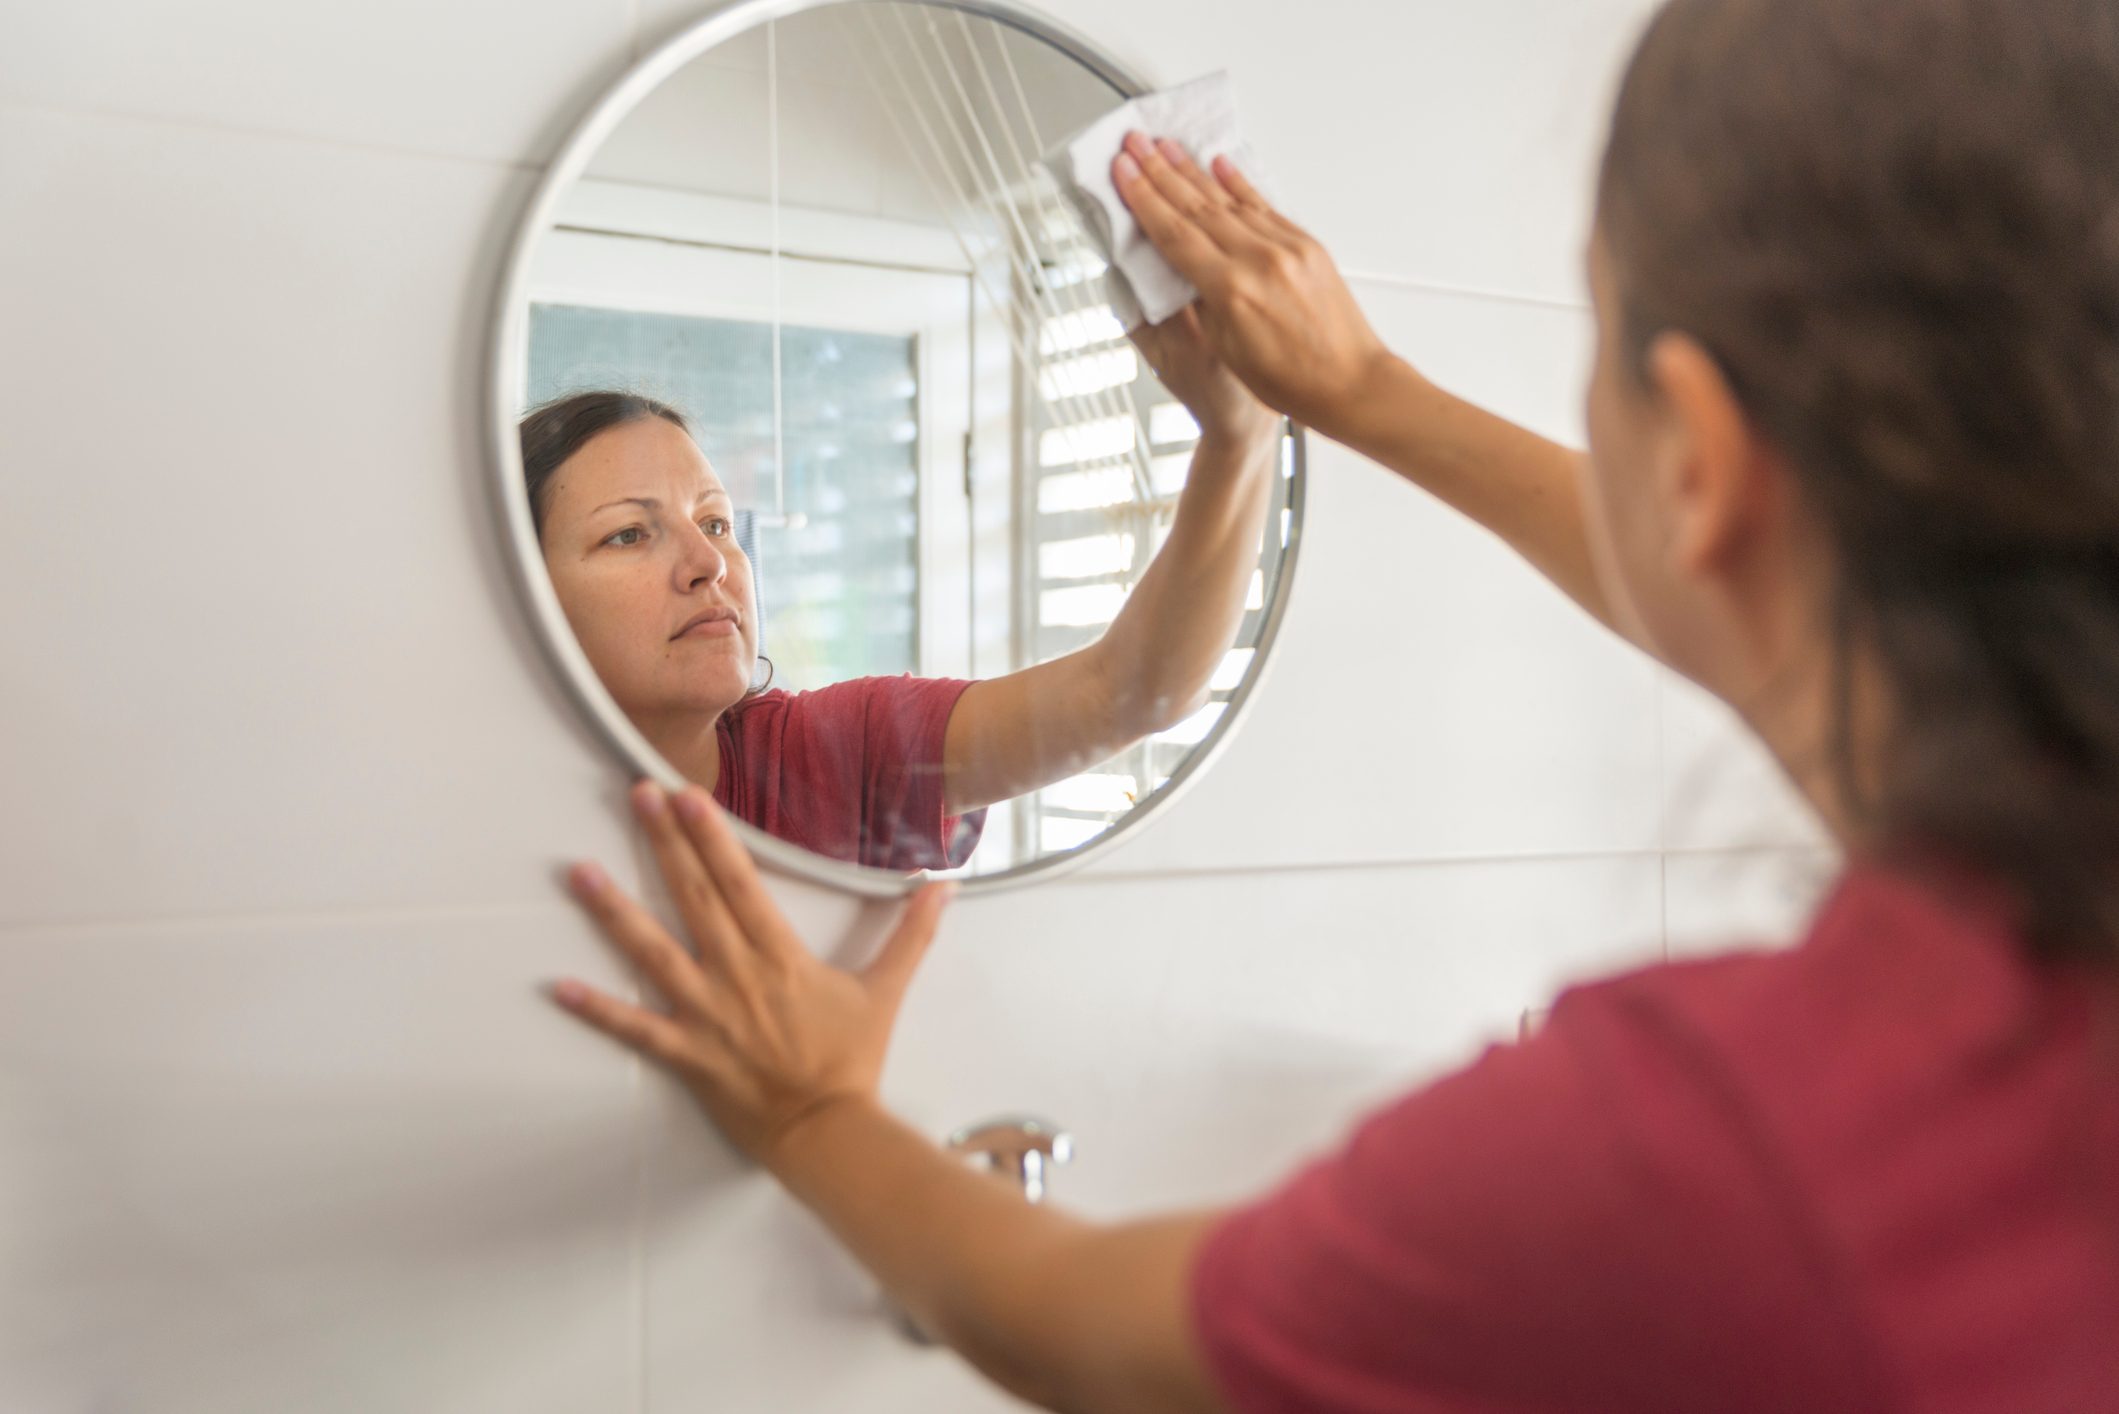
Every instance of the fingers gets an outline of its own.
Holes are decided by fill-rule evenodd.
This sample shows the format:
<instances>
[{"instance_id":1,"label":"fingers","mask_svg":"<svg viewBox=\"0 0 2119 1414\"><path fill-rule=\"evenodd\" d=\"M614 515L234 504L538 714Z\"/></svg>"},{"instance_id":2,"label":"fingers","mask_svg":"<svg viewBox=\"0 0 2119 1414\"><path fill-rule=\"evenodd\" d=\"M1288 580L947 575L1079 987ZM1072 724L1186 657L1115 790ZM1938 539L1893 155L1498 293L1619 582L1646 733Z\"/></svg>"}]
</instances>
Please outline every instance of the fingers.
<instances>
[{"instance_id":1,"label":"fingers","mask_svg":"<svg viewBox=\"0 0 2119 1414\"><path fill-rule=\"evenodd\" d=\"M651 1059L668 1065L684 1058L684 1032L668 1018L618 1000L575 981L562 981L551 987L552 1000L592 1026Z\"/></svg>"},{"instance_id":2,"label":"fingers","mask_svg":"<svg viewBox=\"0 0 2119 1414\"><path fill-rule=\"evenodd\" d=\"M1127 152L1134 157L1143 172L1170 204L1195 223L1226 253L1238 256L1254 252L1272 237L1270 226L1260 218L1260 208L1244 208L1220 182L1202 170L1180 144L1166 139L1153 142L1136 133L1127 138Z\"/></svg>"},{"instance_id":3,"label":"fingers","mask_svg":"<svg viewBox=\"0 0 2119 1414\"><path fill-rule=\"evenodd\" d=\"M693 958L676 942L655 918L611 882L601 869L585 863L571 871L569 881L576 897L619 951L675 1006L697 1010L705 1001L706 985Z\"/></svg>"},{"instance_id":4,"label":"fingers","mask_svg":"<svg viewBox=\"0 0 2119 1414\"><path fill-rule=\"evenodd\" d=\"M1202 171L1182 146L1164 139L1152 144L1173 171L1193 184L1214 204L1228 208L1239 218L1230 229L1242 231L1245 236L1277 244L1308 239L1307 233L1277 210L1226 153L1212 159L1210 172Z\"/></svg>"},{"instance_id":5,"label":"fingers","mask_svg":"<svg viewBox=\"0 0 2119 1414\"><path fill-rule=\"evenodd\" d=\"M800 946L761 878L754 860L730 827L725 816L704 791L693 786L677 794L670 802L690 845L711 880L714 889L732 917L735 933L760 953L783 959Z\"/></svg>"},{"instance_id":6,"label":"fingers","mask_svg":"<svg viewBox=\"0 0 2119 1414\"><path fill-rule=\"evenodd\" d=\"M1205 292L1219 289L1232 256L1246 244L1246 234L1230 219L1231 208L1174 167L1155 145L1135 133L1115 160L1112 175L1122 197L1159 253L1193 284Z\"/></svg>"},{"instance_id":7,"label":"fingers","mask_svg":"<svg viewBox=\"0 0 2119 1414\"><path fill-rule=\"evenodd\" d=\"M1273 210L1269 203L1227 155L1215 157L1211 165L1214 177L1238 204L1259 210Z\"/></svg>"},{"instance_id":8,"label":"fingers","mask_svg":"<svg viewBox=\"0 0 2119 1414\"><path fill-rule=\"evenodd\" d=\"M1129 160L1156 196L1180 219L1198 229L1225 252L1230 247L1223 237L1233 235L1225 218L1230 202L1226 195L1196 180L1196 170L1176 143L1152 141L1135 132L1126 137L1119 170Z\"/></svg>"},{"instance_id":9,"label":"fingers","mask_svg":"<svg viewBox=\"0 0 2119 1414\"><path fill-rule=\"evenodd\" d=\"M1225 208L1233 204L1231 197L1200 169L1187 150L1179 143L1170 139L1149 140L1142 138L1133 145L1137 155L1144 157L1150 152L1167 166L1168 171L1194 189L1210 208Z\"/></svg>"},{"instance_id":10,"label":"fingers","mask_svg":"<svg viewBox=\"0 0 2119 1414\"><path fill-rule=\"evenodd\" d=\"M1219 287L1228 258L1200 227L1170 203L1145 175L1139 163L1128 154L1121 154L1114 164L1114 177L1121 196L1156 249L1184 278L1203 290Z\"/></svg>"},{"instance_id":11,"label":"fingers","mask_svg":"<svg viewBox=\"0 0 2119 1414\"><path fill-rule=\"evenodd\" d=\"M895 1009L932 942L943 911L956 892L955 884L937 883L922 888L908 904L897 925L863 973L873 992Z\"/></svg>"},{"instance_id":12,"label":"fingers","mask_svg":"<svg viewBox=\"0 0 2119 1414\"><path fill-rule=\"evenodd\" d=\"M1289 221L1263 196L1229 157L1224 155L1215 158L1211 164L1213 177L1229 195L1236 205L1257 217L1269 221L1276 229L1293 234L1301 234L1300 230Z\"/></svg>"},{"instance_id":13,"label":"fingers","mask_svg":"<svg viewBox=\"0 0 2119 1414\"><path fill-rule=\"evenodd\" d=\"M671 807L670 797L655 782L644 780L635 784L630 799L682 920L702 961L711 966L742 968L744 962L737 925L691 839Z\"/></svg>"},{"instance_id":14,"label":"fingers","mask_svg":"<svg viewBox=\"0 0 2119 1414\"><path fill-rule=\"evenodd\" d=\"M1212 166L1213 173L1240 207L1250 214L1255 223L1261 223L1282 246L1298 246L1314 241L1308 232L1277 209L1255 188L1231 159L1225 155L1216 158Z\"/></svg>"}]
</instances>

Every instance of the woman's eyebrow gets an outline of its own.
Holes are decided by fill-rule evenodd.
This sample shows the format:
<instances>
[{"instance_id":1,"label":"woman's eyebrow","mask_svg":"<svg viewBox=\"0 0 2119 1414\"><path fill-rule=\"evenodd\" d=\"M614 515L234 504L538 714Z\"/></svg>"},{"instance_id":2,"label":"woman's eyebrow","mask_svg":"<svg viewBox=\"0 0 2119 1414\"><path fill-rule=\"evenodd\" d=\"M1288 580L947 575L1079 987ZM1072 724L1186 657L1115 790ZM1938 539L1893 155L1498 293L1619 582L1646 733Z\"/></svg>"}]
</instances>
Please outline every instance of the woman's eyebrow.
<instances>
[{"instance_id":1,"label":"woman's eyebrow","mask_svg":"<svg viewBox=\"0 0 2119 1414\"><path fill-rule=\"evenodd\" d=\"M661 503L653 498L634 497L617 500L594 508L589 514L595 514L605 509L609 509L617 506L636 505L652 512L661 509Z\"/></svg>"}]
</instances>

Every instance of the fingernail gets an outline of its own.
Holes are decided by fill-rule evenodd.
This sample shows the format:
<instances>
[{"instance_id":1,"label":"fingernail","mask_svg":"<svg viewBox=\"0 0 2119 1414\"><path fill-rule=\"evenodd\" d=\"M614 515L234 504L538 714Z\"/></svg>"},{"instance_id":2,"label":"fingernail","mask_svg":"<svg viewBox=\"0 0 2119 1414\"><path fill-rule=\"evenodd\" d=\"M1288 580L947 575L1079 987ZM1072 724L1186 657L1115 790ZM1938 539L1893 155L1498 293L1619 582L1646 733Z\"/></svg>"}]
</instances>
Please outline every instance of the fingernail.
<instances>
[{"instance_id":1,"label":"fingernail","mask_svg":"<svg viewBox=\"0 0 2119 1414\"><path fill-rule=\"evenodd\" d=\"M677 794L674 800L674 808L685 821L696 823L705 819L710 805L704 793L694 786Z\"/></svg>"},{"instance_id":2,"label":"fingernail","mask_svg":"<svg viewBox=\"0 0 2119 1414\"><path fill-rule=\"evenodd\" d=\"M602 893L610 884L608 876L599 866L592 862L584 862L576 865L570 873L570 881L577 894L586 898L592 898Z\"/></svg>"},{"instance_id":3,"label":"fingernail","mask_svg":"<svg viewBox=\"0 0 2119 1414\"><path fill-rule=\"evenodd\" d=\"M1115 162L1115 171L1119 181L1130 182L1138 180L1141 175L1141 167L1130 153L1121 153Z\"/></svg>"},{"instance_id":4,"label":"fingernail","mask_svg":"<svg viewBox=\"0 0 2119 1414\"><path fill-rule=\"evenodd\" d=\"M1186 150L1175 140L1165 138L1158 140L1157 145L1158 149L1166 159L1172 162L1181 162L1187 159Z\"/></svg>"},{"instance_id":5,"label":"fingernail","mask_svg":"<svg viewBox=\"0 0 2119 1414\"><path fill-rule=\"evenodd\" d=\"M644 780L635 784L631 792L631 798L636 812L644 818L652 818L660 816L665 808L667 799L661 787L653 781Z\"/></svg>"},{"instance_id":6,"label":"fingernail","mask_svg":"<svg viewBox=\"0 0 2119 1414\"><path fill-rule=\"evenodd\" d=\"M1132 130L1127 133L1124 140L1124 147L1128 150L1138 154L1144 155L1150 150L1150 141L1146 134L1138 130Z\"/></svg>"},{"instance_id":7,"label":"fingernail","mask_svg":"<svg viewBox=\"0 0 2119 1414\"><path fill-rule=\"evenodd\" d=\"M571 980L561 980L552 984L549 990L553 1000L562 1006L572 1009L580 1007L587 997L587 990L581 983Z\"/></svg>"}]
</instances>

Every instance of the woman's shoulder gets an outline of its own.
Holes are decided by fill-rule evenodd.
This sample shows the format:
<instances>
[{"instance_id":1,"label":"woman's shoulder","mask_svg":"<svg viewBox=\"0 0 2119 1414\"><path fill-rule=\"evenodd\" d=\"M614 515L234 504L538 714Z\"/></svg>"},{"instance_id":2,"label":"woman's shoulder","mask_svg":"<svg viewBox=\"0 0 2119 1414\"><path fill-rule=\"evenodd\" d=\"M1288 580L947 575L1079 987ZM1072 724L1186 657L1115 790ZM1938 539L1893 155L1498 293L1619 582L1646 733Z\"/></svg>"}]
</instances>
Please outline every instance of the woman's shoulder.
<instances>
[{"instance_id":1,"label":"woman's shoulder","mask_svg":"<svg viewBox=\"0 0 2119 1414\"><path fill-rule=\"evenodd\" d=\"M1850 863L1826 888L1806 924L1786 944L1753 945L1644 970L1585 991L1611 1010L1683 1014L1728 1045L1749 1041L1778 1055L1789 1024L1800 1022L1812 1035L1843 1033L1851 1039L1901 1021L1927 1028L1976 1011L1999 1026L2011 1027L2051 980L2028 958L2011 914L1996 893L1966 880L1918 874L1868 861ZM1937 1007L1944 997L1956 999L1951 1010Z\"/></svg>"},{"instance_id":2,"label":"woman's shoulder","mask_svg":"<svg viewBox=\"0 0 2119 1414\"><path fill-rule=\"evenodd\" d=\"M747 695L724 711L717 725L721 732L739 737L747 737L784 719L800 695L781 689L768 689Z\"/></svg>"},{"instance_id":3,"label":"woman's shoulder","mask_svg":"<svg viewBox=\"0 0 2119 1414\"><path fill-rule=\"evenodd\" d=\"M1732 1119L1741 1116L1760 1149L1803 1154L1808 1171L1854 1181L1881 1153L1875 1140L1888 1116L1921 1113L1929 1137L1950 1135L1977 1150L1978 1095L1992 1102L2006 1074L2018 1089L2012 1100L2026 1114L2055 1104L2054 1076L2090 1081L2081 1018L2098 1004L2091 983L2031 958L2010 913L1990 890L1858 862L1839 876L1794 945L1670 963L1571 991L1554 1007L1550 1027L1601 1073L1659 1090L1688 1089Z\"/></svg>"},{"instance_id":4,"label":"woman's shoulder","mask_svg":"<svg viewBox=\"0 0 2119 1414\"><path fill-rule=\"evenodd\" d=\"M747 720L805 727L864 720L874 716L889 720L922 708L948 709L971 683L967 680L899 674L855 677L816 688L796 691L775 688L746 699L725 714L738 725Z\"/></svg>"}]
</instances>

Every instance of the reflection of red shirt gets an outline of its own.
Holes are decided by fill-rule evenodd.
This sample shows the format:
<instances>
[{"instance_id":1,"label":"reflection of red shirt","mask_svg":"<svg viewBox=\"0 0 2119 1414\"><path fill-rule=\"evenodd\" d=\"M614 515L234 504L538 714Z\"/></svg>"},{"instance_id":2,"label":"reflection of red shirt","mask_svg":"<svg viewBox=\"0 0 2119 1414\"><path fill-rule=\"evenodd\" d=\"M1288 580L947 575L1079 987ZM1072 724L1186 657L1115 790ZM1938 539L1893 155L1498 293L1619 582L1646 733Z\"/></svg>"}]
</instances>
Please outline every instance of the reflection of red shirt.
<instances>
[{"instance_id":1,"label":"reflection of red shirt","mask_svg":"<svg viewBox=\"0 0 2119 1414\"><path fill-rule=\"evenodd\" d=\"M1219 1386L1241 1414L1454 1414L1741 1411L1745 1414L2085 1414L2119 1406L2119 987L2086 973L2030 964L1995 911L1862 867L1844 879L1799 950L1663 967L1564 996L1544 1031L1373 1117L1345 1149L1211 1234L1192 1277L1196 1326Z\"/></svg>"},{"instance_id":2,"label":"reflection of red shirt","mask_svg":"<svg viewBox=\"0 0 2119 1414\"><path fill-rule=\"evenodd\" d=\"M901 676L854 679L811 692L768 691L725 711L716 727L722 766L713 796L728 812L778 838L841 861L902 872L953 867L968 858L984 827L984 810L957 817L944 816L943 747L949 716L969 682Z\"/></svg>"}]
</instances>

